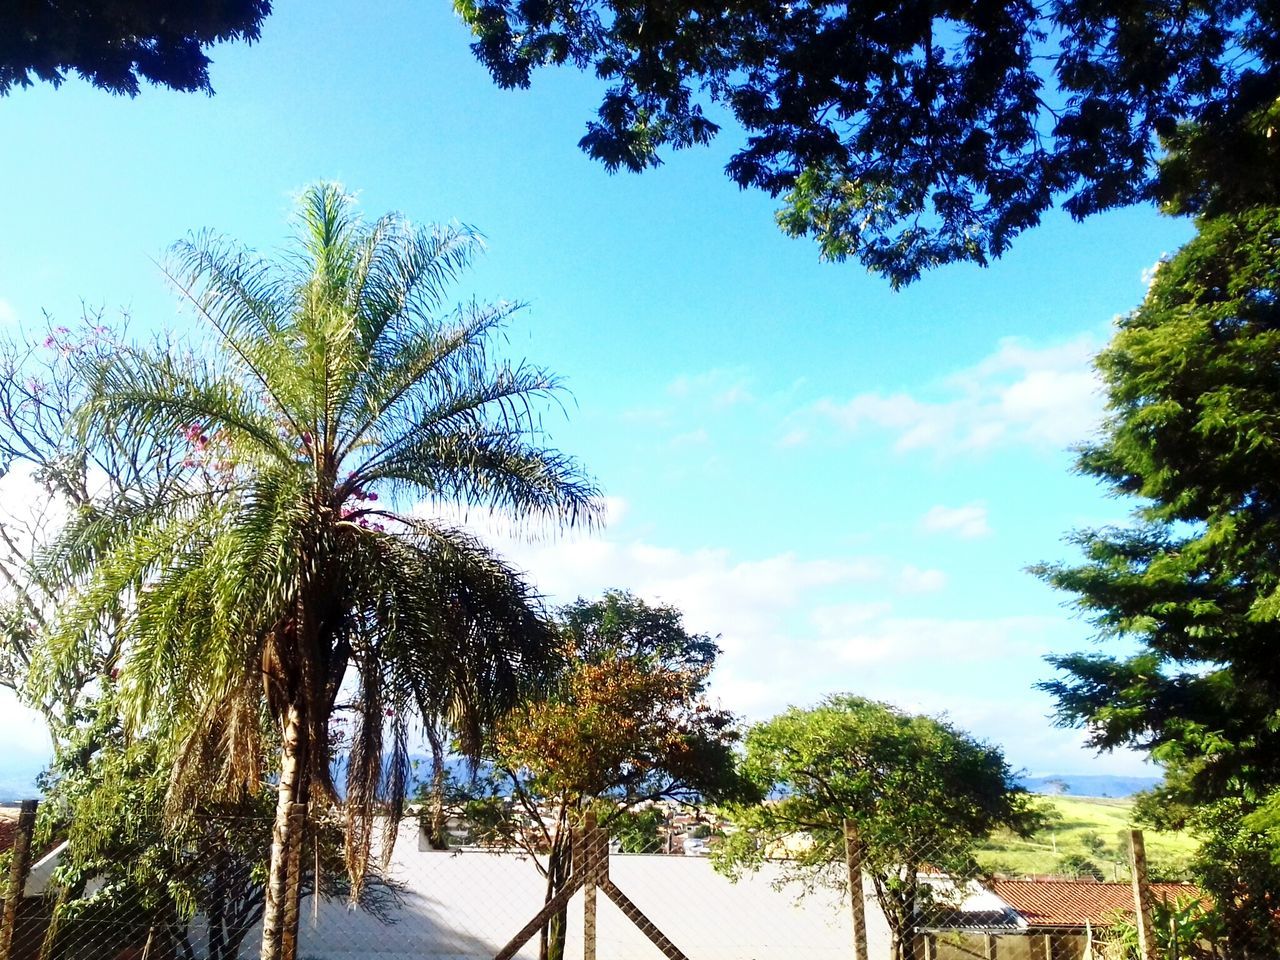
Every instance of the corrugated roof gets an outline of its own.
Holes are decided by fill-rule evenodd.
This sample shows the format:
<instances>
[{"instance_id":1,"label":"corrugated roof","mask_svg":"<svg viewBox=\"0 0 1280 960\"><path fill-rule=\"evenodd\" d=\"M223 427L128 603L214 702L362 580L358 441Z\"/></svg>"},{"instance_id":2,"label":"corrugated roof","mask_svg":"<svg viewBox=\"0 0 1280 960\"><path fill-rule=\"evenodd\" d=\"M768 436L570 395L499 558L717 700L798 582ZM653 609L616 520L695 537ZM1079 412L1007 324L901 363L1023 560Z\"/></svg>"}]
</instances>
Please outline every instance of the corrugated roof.
<instances>
[{"instance_id":1,"label":"corrugated roof","mask_svg":"<svg viewBox=\"0 0 1280 960\"><path fill-rule=\"evenodd\" d=\"M1132 885L1124 883L1070 880L1046 881L992 880L990 890L1012 907L1030 926L1077 927L1106 924L1118 913L1134 914L1134 899ZM1202 896L1193 884L1157 883L1151 885L1153 898L1174 901Z\"/></svg>"}]
</instances>

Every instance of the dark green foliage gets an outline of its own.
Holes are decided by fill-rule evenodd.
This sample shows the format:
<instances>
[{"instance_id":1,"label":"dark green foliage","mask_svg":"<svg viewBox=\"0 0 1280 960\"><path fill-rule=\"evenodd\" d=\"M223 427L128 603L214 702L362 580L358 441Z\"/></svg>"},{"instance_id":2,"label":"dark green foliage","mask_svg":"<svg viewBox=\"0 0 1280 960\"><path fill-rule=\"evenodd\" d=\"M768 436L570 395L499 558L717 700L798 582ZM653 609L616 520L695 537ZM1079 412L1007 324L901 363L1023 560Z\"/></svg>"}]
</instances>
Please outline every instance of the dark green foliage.
<instances>
[{"instance_id":1,"label":"dark green foliage","mask_svg":"<svg viewBox=\"0 0 1280 960\"><path fill-rule=\"evenodd\" d=\"M715 639L707 635L691 633L683 626L681 612L674 607L649 604L626 591L609 589L598 601L588 601L582 598L559 609L556 618L567 646L573 649L577 657L598 663L618 655L704 675L709 671L720 651Z\"/></svg>"},{"instance_id":2,"label":"dark green foliage","mask_svg":"<svg viewBox=\"0 0 1280 960\"><path fill-rule=\"evenodd\" d=\"M1075 217L1158 196L1154 175L1158 136L1173 134L1180 122L1193 121L1216 137L1231 137L1245 119L1280 95L1279 22L1272 6L1235 0L1125 4L1084 0L993 2L861 0L857 2L738 0L725 4L691 0L638 4L620 0L454 0L476 36L472 49L502 87L527 87L535 67L568 63L593 71L608 84L596 119L590 122L580 146L610 169L642 170L660 163L662 151L706 143L720 128L707 112L713 104L729 112L748 135L726 166L733 182L786 198L778 221L789 234L815 236L827 258L853 256L899 285L933 266L954 261L987 262L1057 202Z\"/></svg>"},{"instance_id":3,"label":"dark green foliage","mask_svg":"<svg viewBox=\"0 0 1280 960\"><path fill-rule=\"evenodd\" d=\"M1064 875L1079 878L1088 878L1101 881L1106 879L1106 875L1098 865L1087 857L1077 854L1069 854L1060 858L1058 865L1059 872Z\"/></svg>"},{"instance_id":4,"label":"dark green foliage","mask_svg":"<svg viewBox=\"0 0 1280 960\"><path fill-rule=\"evenodd\" d=\"M1146 750L1166 767L1166 782L1137 803L1138 815L1157 826L1190 829L1201 843L1190 870L1217 902L1235 946L1274 956L1280 937L1275 920L1280 902L1280 836L1273 817L1280 793L1280 511L1280 209L1257 205L1242 212L1201 217L1198 236L1160 269L1142 306L1123 320L1113 342L1097 360L1108 391L1110 413L1102 438L1079 453L1078 468L1138 503L1131 525L1076 533L1084 563L1037 567L1039 576L1070 593L1104 640L1120 644L1123 652L1076 653L1049 658L1063 675L1040 686L1056 697L1060 722L1086 726L1092 743L1104 749L1125 745ZM1197 153L1193 134L1190 154L1182 157L1186 205L1205 210L1228 209L1248 199L1243 184L1231 195L1212 185L1211 153Z\"/></svg>"},{"instance_id":5,"label":"dark green foliage","mask_svg":"<svg viewBox=\"0 0 1280 960\"><path fill-rule=\"evenodd\" d=\"M1280 846L1263 810L1256 803L1238 797L1207 801L1198 795L1194 782L1180 767L1173 768L1162 786L1139 797L1134 812L1141 821L1162 829L1186 829L1196 836L1200 844L1189 865L1189 873L1214 902L1213 916L1221 929L1214 942L1228 943L1243 956L1271 956L1280 953Z\"/></svg>"},{"instance_id":6,"label":"dark green foliage","mask_svg":"<svg viewBox=\"0 0 1280 960\"><path fill-rule=\"evenodd\" d=\"M1186 896L1172 901L1157 897L1151 904L1158 956L1176 958L1180 960L1215 960L1220 956L1219 947L1225 943L1226 932L1220 915L1193 896ZM1113 917L1104 934L1105 956L1119 960L1141 960L1142 956L1135 916L1131 911ZM1239 956L1254 956L1251 952Z\"/></svg>"},{"instance_id":7,"label":"dark green foliage","mask_svg":"<svg viewBox=\"0 0 1280 960\"><path fill-rule=\"evenodd\" d=\"M1084 847L1092 854L1096 856L1105 856L1109 852L1106 843L1100 835L1095 832L1091 831L1082 836L1081 840Z\"/></svg>"},{"instance_id":8,"label":"dark green foliage","mask_svg":"<svg viewBox=\"0 0 1280 960\"><path fill-rule=\"evenodd\" d=\"M1280 859L1275 836L1253 826L1248 812L1251 805L1241 800L1226 800L1196 808L1191 825L1203 841L1191 865L1198 882L1213 896L1220 912L1228 941L1244 956L1280 956Z\"/></svg>"},{"instance_id":9,"label":"dark green foliage","mask_svg":"<svg viewBox=\"0 0 1280 960\"><path fill-rule=\"evenodd\" d=\"M38 80L60 84L70 72L111 93L137 95L142 80L177 90L212 92L208 71L210 60L203 49L219 41L259 39L261 23L271 11L271 0L117 0L107 3L96 0L0 0L0 96Z\"/></svg>"},{"instance_id":10,"label":"dark green foliage","mask_svg":"<svg viewBox=\"0 0 1280 960\"><path fill-rule=\"evenodd\" d=\"M1039 576L1075 596L1074 604L1093 621L1102 639L1123 640L1132 653L1091 652L1050 657L1064 676L1041 686L1057 698L1060 722L1085 725L1096 747L1136 746L1178 769L1192 802L1227 796L1258 799L1280 784L1280 727L1274 721L1280 702L1280 549L1280 303L1280 211L1264 206L1238 215L1203 220L1197 237L1160 269L1142 306L1122 321L1114 340L1097 361L1108 391L1110 413L1102 439L1080 451L1078 469L1140 502L1130 526L1083 531L1072 536L1086 556L1083 564L1036 567Z\"/></svg>"},{"instance_id":11,"label":"dark green foliage","mask_svg":"<svg viewBox=\"0 0 1280 960\"><path fill-rule=\"evenodd\" d=\"M81 711L79 724L41 779L43 794L36 843L41 847L68 840L53 877L56 894L48 946L55 956L79 956L91 944L98 955L115 956L114 951L142 945L151 937L155 954L206 960L234 960L242 955L242 944L262 917L274 797L265 787L233 797L207 798L174 817L161 815L172 761L159 739L127 740L120 725L111 682L104 677L102 695ZM317 824L307 839L308 856L302 857L302 890L309 894L317 888L324 899L348 898L351 891L342 860L343 836L337 821ZM399 888L375 871L358 894L360 905L385 923L391 921L390 907L399 902Z\"/></svg>"}]
</instances>

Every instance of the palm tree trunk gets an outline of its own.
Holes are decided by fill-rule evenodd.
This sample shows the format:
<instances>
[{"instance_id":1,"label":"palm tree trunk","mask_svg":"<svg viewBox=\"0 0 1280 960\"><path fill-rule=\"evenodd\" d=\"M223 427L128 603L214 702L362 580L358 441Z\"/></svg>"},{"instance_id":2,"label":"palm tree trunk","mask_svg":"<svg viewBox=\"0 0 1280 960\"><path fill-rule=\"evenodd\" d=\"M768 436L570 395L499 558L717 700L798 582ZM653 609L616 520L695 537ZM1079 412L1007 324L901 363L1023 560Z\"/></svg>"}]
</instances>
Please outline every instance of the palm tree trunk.
<instances>
[{"instance_id":1,"label":"palm tree trunk","mask_svg":"<svg viewBox=\"0 0 1280 960\"><path fill-rule=\"evenodd\" d=\"M208 923L208 955L211 960L224 960L225 956L226 901L228 893L226 862L227 855L218 849L214 851L214 867L211 884L209 905L206 912Z\"/></svg>"},{"instance_id":2,"label":"palm tree trunk","mask_svg":"<svg viewBox=\"0 0 1280 960\"><path fill-rule=\"evenodd\" d=\"M445 788L445 760L442 740L432 724L427 724L427 734L432 753L432 777L430 823L428 840L432 849L439 850L447 849L448 845L445 836L444 792Z\"/></svg>"},{"instance_id":3,"label":"palm tree trunk","mask_svg":"<svg viewBox=\"0 0 1280 960\"><path fill-rule=\"evenodd\" d=\"M300 708L295 703L287 708L281 750L281 770L263 917L260 960L295 960L297 918L298 914L296 901L291 911L289 900L298 896L298 888L290 883L291 854L302 838L295 835L297 822L294 813L294 804L306 803L306 785L305 766L302 750L303 725Z\"/></svg>"}]
</instances>

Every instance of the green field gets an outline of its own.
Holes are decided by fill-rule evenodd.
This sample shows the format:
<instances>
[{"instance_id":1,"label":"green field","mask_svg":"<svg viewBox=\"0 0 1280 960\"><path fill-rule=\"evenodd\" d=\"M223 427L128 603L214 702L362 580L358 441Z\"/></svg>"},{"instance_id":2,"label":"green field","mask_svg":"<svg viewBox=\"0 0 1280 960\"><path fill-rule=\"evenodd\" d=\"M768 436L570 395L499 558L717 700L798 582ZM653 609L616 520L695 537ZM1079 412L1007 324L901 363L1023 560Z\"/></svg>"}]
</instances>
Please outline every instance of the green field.
<instances>
[{"instance_id":1,"label":"green field","mask_svg":"<svg viewBox=\"0 0 1280 960\"><path fill-rule=\"evenodd\" d=\"M1060 796L1040 798L1062 816L1049 827L1026 840L1010 835L998 835L981 849L979 859L988 870L1011 876L1050 875L1088 875L1094 867L1103 879L1128 880L1128 834L1132 804L1131 800ZM1144 829L1144 838L1153 880L1181 878L1195 846L1192 838L1182 833L1159 833Z\"/></svg>"}]
</instances>

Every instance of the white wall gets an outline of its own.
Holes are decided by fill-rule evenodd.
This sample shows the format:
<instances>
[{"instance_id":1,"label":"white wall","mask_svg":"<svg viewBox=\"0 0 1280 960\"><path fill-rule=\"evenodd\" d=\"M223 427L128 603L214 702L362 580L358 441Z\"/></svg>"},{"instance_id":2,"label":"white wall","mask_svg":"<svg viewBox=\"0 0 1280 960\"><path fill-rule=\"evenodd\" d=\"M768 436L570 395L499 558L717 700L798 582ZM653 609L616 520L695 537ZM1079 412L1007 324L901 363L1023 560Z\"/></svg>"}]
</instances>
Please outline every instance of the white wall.
<instances>
[{"instance_id":1,"label":"white wall","mask_svg":"<svg viewBox=\"0 0 1280 960\"><path fill-rule=\"evenodd\" d=\"M461 960L494 955L541 907L545 884L531 861L513 854L478 851L444 852L420 850L415 833L407 831L397 846L389 874L405 885L405 901L388 927L361 911L333 903L303 904L300 957L316 960L426 960ZM775 873L768 871L745 877L736 884L715 872L708 860L694 857L615 855L610 860L610 877L691 960L852 960L852 938L848 907L833 890L821 890L798 902L796 889L774 889ZM661 953L602 895L598 895L598 954L601 960L661 960ZM888 930L873 903L867 906L871 960L888 957ZM567 960L582 957L582 893L570 903ZM524 960L537 960L536 938L518 955Z\"/></svg>"}]
</instances>

